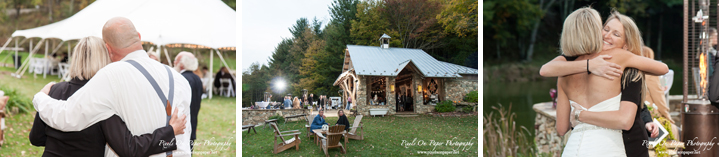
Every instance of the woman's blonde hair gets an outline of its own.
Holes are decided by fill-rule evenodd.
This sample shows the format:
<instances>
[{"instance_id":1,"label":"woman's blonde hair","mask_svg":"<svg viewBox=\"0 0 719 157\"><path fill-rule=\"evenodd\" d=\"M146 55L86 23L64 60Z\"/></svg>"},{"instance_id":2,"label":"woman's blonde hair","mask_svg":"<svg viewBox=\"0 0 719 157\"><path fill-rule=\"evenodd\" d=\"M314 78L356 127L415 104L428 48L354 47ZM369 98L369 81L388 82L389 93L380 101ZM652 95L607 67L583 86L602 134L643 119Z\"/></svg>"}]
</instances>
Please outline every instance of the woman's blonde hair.
<instances>
[{"instance_id":1,"label":"woman's blonde hair","mask_svg":"<svg viewBox=\"0 0 719 157\"><path fill-rule=\"evenodd\" d=\"M565 20L560 39L560 46L562 53L566 56L576 56L600 52L602 49L602 31L601 17L597 11L589 7L583 7L572 12Z\"/></svg>"},{"instance_id":2,"label":"woman's blonde hair","mask_svg":"<svg viewBox=\"0 0 719 157\"><path fill-rule=\"evenodd\" d=\"M654 53L652 49L646 46L643 46L643 52L641 53L645 54L642 56L652 59L654 59Z\"/></svg>"},{"instance_id":3,"label":"woman's blonde hair","mask_svg":"<svg viewBox=\"0 0 719 157\"><path fill-rule=\"evenodd\" d=\"M613 9L611 15L606 19L605 25L609 23L612 20L618 20L622 24L624 31L624 35L625 45L627 48L627 50L636 55L641 56L648 57L644 55L644 47L643 40L641 36L641 33L632 18L622 14ZM644 73L636 68L626 68L622 77L622 88L625 88L629 81L634 82L642 80L644 77ZM640 101L641 104L637 104L644 108L644 99L646 95L646 81L642 81L642 87L640 91L640 95L642 95Z\"/></svg>"},{"instance_id":4,"label":"woman's blonde hair","mask_svg":"<svg viewBox=\"0 0 719 157\"><path fill-rule=\"evenodd\" d=\"M75 47L72 56L72 60L70 64L69 73L70 78L77 78L81 80L88 80L94 76L99 70L111 62L107 49L104 42L101 38L93 36L88 36L90 37L85 37L79 40L78 44Z\"/></svg>"},{"instance_id":5,"label":"woman's blonde hair","mask_svg":"<svg viewBox=\"0 0 719 157\"><path fill-rule=\"evenodd\" d=\"M615 10L613 10L611 14L607 19L605 25L609 23L612 20L617 20L623 25L624 31L624 35L625 43L627 50L635 54L635 55L644 56L642 52L644 46L642 36L641 38L641 33L632 18L622 14Z\"/></svg>"}]
</instances>

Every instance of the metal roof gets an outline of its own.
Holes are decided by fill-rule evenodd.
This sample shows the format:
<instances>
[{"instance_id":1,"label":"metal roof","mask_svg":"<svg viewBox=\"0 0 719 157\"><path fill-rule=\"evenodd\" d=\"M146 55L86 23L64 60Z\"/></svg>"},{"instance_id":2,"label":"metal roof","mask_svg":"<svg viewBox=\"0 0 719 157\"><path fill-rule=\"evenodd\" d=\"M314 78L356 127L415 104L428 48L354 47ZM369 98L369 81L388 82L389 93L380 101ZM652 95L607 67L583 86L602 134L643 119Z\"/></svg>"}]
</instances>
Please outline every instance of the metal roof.
<instances>
[{"instance_id":1,"label":"metal roof","mask_svg":"<svg viewBox=\"0 0 719 157\"><path fill-rule=\"evenodd\" d=\"M454 64L440 61L438 61L444 63L450 66L448 67L454 69L451 71L454 71L458 73L459 74L478 74L478 69L476 69L464 66Z\"/></svg>"},{"instance_id":2,"label":"metal roof","mask_svg":"<svg viewBox=\"0 0 719 157\"><path fill-rule=\"evenodd\" d=\"M385 38L391 38L389 35L385 34L383 34L380 38L380 39Z\"/></svg>"},{"instance_id":3,"label":"metal roof","mask_svg":"<svg viewBox=\"0 0 719 157\"><path fill-rule=\"evenodd\" d=\"M354 71L358 75L385 76L395 76L406 66L410 63L414 64L422 75L425 77L449 77L453 78L462 77L458 74L478 74L478 70L476 69L439 61L420 49L396 48L385 48L370 46L347 45L347 47Z\"/></svg>"}]
</instances>

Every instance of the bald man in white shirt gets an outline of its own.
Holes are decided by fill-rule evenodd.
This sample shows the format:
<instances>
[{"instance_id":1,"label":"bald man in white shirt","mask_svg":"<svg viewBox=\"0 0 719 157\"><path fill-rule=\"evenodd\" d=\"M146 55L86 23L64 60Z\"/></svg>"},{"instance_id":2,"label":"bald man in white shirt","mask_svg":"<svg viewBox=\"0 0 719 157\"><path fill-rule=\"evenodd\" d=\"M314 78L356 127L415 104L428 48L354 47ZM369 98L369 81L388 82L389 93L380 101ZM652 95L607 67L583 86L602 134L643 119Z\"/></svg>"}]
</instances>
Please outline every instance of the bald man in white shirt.
<instances>
[{"instance_id":1,"label":"bald man in white shirt","mask_svg":"<svg viewBox=\"0 0 719 157\"><path fill-rule=\"evenodd\" d=\"M112 63L99 70L95 76L83 87L65 101L56 100L47 95L52 84L48 84L38 93L33 98L34 107L40 114L41 119L51 127L63 131L79 131L90 126L115 114L119 115L126 123L133 135L150 133L156 129L167 125L167 111L158 93L145 76L127 60L131 60L143 67L156 82L163 94L171 103L172 110L177 108L182 115L190 115L191 90L188 81L176 71L165 69L169 67L149 58L146 51L142 48L140 34L129 19L121 17L116 17L107 21L103 29L103 39L109 52ZM191 156L190 149L190 143L191 125L188 119L184 133L176 136L176 141L169 141L161 144L177 144L177 150L171 152L174 157ZM110 148L106 146L105 157L117 156ZM174 85L174 97L169 96L171 81ZM152 156L166 156L166 153L159 153ZM172 74L172 81L168 74Z\"/></svg>"}]
</instances>

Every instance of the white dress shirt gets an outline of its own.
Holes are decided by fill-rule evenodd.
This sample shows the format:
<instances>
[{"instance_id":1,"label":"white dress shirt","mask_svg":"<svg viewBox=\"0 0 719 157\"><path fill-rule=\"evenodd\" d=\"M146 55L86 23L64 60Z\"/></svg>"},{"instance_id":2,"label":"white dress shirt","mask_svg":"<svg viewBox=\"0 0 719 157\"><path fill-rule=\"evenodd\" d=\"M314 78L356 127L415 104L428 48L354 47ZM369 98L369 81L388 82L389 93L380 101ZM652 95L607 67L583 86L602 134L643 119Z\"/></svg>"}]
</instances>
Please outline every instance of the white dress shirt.
<instances>
[{"instance_id":1,"label":"white dress shirt","mask_svg":"<svg viewBox=\"0 0 719 157\"><path fill-rule=\"evenodd\" d=\"M34 108L40 113L41 119L51 127L63 131L79 131L108 118L115 114L122 118L133 135L139 135L147 133L152 133L155 129L166 126L167 119L165 109L159 97L149 82L142 73L125 60L134 60L144 67L156 81L167 98L169 90L169 79L165 65L149 58L145 50L138 50L127 55L120 61L109 64L100 70L81 88L65 101L56 100L41 92L37 93L33 99ZM174 97L172 101L173 112L176 107L181 115L190 115L191 90L188 81L178 72L170 68L174 78ZM173 156L191 156L189 143L191 131L191 123L188 119L185 125L184 134L176 135L176 141L167 141L177 143L177 150L173 151ZM106 146L105 157L118 156ZM164 152L152 156L165 156Z\"/></svg>"}]
</instances>

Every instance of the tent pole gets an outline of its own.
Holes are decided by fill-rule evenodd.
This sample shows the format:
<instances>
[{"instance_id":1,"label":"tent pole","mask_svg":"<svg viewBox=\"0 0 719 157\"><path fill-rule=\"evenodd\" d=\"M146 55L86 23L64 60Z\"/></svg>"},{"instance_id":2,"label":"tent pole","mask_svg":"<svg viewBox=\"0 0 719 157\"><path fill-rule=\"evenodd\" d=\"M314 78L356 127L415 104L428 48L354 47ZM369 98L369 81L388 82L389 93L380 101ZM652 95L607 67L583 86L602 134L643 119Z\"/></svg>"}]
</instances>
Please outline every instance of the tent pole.
<instances>
[{"instance_id":1,"label":"tent pole","mask_svg":"<svg viewBox=\"0 0 719 157\"><path fill-rule=\"evenodd\" d=\"M161 58L163 58L161 56L162 52L161 45L156 45L157 47L156 53L158 54L157 58L158 56L158 62L162 63L161 62Z\"/></svg>"},{"instance_id":2,"label":"tent pole","mask_svg":"<svg viewBox=\"0 0 719 157\"><path fill-rule=\"evenodd\" d=\"M35 45L37 46L33 47L33 42L34 41L30 40L30 49L33 50L35 49L33 48L37 48L40 46ZM28 58L28 59L33 57L33 53L29 53ZM28 63L28 66L27 64L25 69L27 70L31 63ZM36 78L37 77L35 73L33 73L34 78ZM37 43L41 43L43 42L41 38L41 41ZM24 69L22 73L26 72L25 71ZM22 76L21 74L20 76Z\"/></svg>"},{"instance_id":3,"label":"tent pole","mask_svg":"<svg viewBox=\"0 0 719 157\"><path fill-rule=\"evenodd\" d=\"M212 72L213 70L213 55L212 51L214 50L210 49L210 60L209 71ZM213 93L212 95L214 84L213 86L214 81L214 77L213 79L211 74L210 77L211 75L211 80L209 94L209 98L212 99L212 98Z\"/></svg>"},{"instance_id":4,"label":"tent pole","mask_svg":"<svg viewBox=\"0 0 719 157\"><path fill-rule=\"evenodd\" d=\"M166 46L163 48L166 55L167 61L168 61L168 65L171 67L173 67L172 63L172 59L171 61L170 58L167 48L167 46Z\"/></svg>"},{"instance_id":5,"label":"tent pole","mask_svg":"<svg viewBox=\"0 0 719 157\"><path fill-rule=\"evenodd\" d=\"M47 69L49 65L50 60L48 58L48 49L49 41L45 41L45 52L44 57L45 61L43 67L43 78L46 78Z\"/></svg>"},{"instance_id":6,"label":"tent pole","mask_svg":"<svg viewBox=\"0 0 719 157\"><path fill-rule=\"evenodd\" d=\"M21 41L20 41L19 45L22 45L23 44L31 38L26 38L24 39ZM18 36L18 38L19 38L19 37Z\"/></svg>"},{"instance_id":7,"label":"tent pole","mask_svg":"<svg viewBox=\"0 0 719 157\"><path fill-rule=\"evenodd\" d=\"M61 49L62 44L66 41L61 41L61 43L60 43L51 51L50 55L56 54L59 49L60 47Z\"/></svg>"},{"instance_id":8,"label":"tent pole","mask_svg":"<svg viewBox=\"0 0 719 157\"><path fill-rule=\"evenodd\" d=\"M9 38L6 42L0 49L0 54L2 54L2 53L6 47L12 40L12 38Z\"/></svg>"},{"instance_id":9,"label":"tent pole","mask_svg":"<svg viewBox=\"0 0 719 157\"><path fill-rule=\"evenodd\" d=\"M19 52L18 42L19 41L15 40L15 54L13 62L13 66L17 66L16 64L18 63L16 63L18 60L18 50ZM14 68L18 69L21 67L16 67Z\"/></svg>"},{"instance_id":10,"label":"tent pole","mask_svg":"<svg viewBox=\"0 0 719 157\"><path fill-rule=\"evenodd\" d=\"M215 51L218 55L222 62L225 66L225 68L226 66L229 70L230 68L223 58L222 54L218 51L220 50L215 50ZM230 73L233 78L234 79L236 80L234 75L231 73Z\"/></svg>"},{"instance_id":11,"label":"tent pole","mask_svg":"<svg viewBox=\"0 0 719 157\"><path fill-rule=\"evenodd\" d=\"M72 55L70 54L72 54L71 50L70 41L68 41L67 44L67 49L68 55L67 53L68 57L68 64L70 61L70 59Z\"/></svg>"},{"instance_id":12,"label":"tent pole","mask_svg":"<svg viewBox=\"0 0 719 157\"><path fill-rule=\"evenodd\" d=\"M40 44L38 45L36 45L33 49L32 40L30 40L30 47L31 51L26 59L23 63L23 67L22 65L20 70L19 68L18 71L15 73L20 75L17 75L17 78L20 78L28 68L29 67L28 62L31 57L38 51L40 46L45 39L41 39L38 43Z\"/></svg>"}]
</instances>

